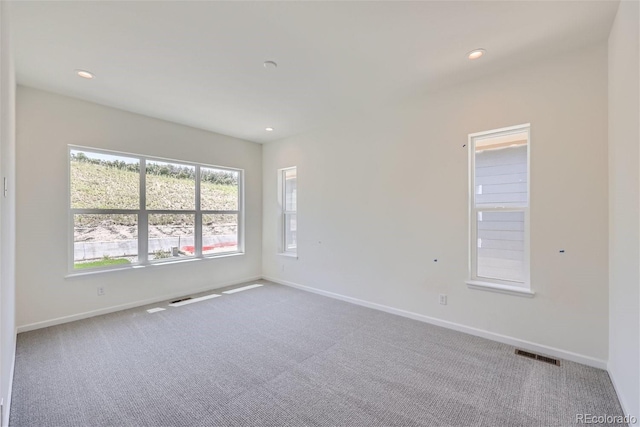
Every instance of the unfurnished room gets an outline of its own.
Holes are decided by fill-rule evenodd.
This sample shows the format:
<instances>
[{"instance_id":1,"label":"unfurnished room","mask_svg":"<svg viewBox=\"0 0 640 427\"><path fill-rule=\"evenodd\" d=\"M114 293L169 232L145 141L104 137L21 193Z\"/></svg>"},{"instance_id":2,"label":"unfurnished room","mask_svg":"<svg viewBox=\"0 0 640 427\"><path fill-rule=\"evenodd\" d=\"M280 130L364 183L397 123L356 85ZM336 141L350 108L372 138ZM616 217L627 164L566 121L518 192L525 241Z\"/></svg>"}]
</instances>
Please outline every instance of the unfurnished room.
<instances>
[{"instance_id":1,"label":"unfurnished room","mask_svg":"<svg viewBox=\"0 0 640 427\"><path fill-rule=\"evenodd\" d=\"M640 426L640 1L96 1L0 1L0 425L14 427L173 426Z\"/></svg>"}]
</instances>

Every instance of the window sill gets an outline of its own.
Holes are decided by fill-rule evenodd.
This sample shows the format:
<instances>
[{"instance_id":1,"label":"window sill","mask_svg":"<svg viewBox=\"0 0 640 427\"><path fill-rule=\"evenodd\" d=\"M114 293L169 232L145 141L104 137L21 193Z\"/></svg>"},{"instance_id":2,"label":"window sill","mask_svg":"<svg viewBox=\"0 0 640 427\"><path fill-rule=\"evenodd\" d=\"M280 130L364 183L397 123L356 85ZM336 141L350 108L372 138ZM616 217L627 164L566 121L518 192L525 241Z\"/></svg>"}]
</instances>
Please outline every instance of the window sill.
<instances>
[{"instance_id":1,"label":"window sill","mask_svg":"<svg viewBox=\"0 0 640 427\"><path fill-rule=\"evenodd\" d=\"M285 257L288 257L298 259L298 257L297 253L296 253L278 252L277 255Z\"/></svg>"},{"instance_id":2,"label":"window sill","mask_svg":"<svg viewBox=\"0 0 640 427\"><path fill-rule=\"evenodd\" d=\"M532 298L536 293L529 289L521 288L523 287L505 285L486 282L475 280L469 280L465 282L467 283L468 288L472 289L481 290L500 293L524 297Z\"/></svg>"},{"instance_id":3,"label":"window sill","mask_svg":"<svg viewBox=\"0 0 640 427\"><path fill-rule=\"evenodd\" d=\"M153 268L168 265L180 264L193 262L213 260L221 258L240 256L246 254L243 252L235 252L233 253L229 253L211 256L212 255L195 258L197 257L192 257L161 262L150 262L146 264L133 264L125 267L107 268L84 271L71 272L64 276L65 279L106 273L118 271L124 271L140 269Z\"/></svg>"}]
</instances>

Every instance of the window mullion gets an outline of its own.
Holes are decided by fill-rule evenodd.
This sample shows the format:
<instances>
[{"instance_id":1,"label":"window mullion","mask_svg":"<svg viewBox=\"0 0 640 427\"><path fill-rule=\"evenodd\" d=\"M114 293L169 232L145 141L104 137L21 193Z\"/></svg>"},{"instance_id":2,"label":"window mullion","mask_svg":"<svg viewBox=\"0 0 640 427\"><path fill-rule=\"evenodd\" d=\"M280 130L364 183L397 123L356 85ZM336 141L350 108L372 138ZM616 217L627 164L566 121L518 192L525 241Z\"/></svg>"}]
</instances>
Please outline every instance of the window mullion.
<instances>
[{"instance_id":1,"label":"window mullion","mask_svg":"<svg viewBox=\"0 0 640 427\"><path fill-rule=\"evenodd\" d=\"M480 206L475 206L473 209L478 212L480 211L503 212L517 212L524 211L529 207L525 206L510 206L506 207L504 206L499 206L484 205Z\"/></svg>"},{"instance_id":2,"label":"window mullion","mask_svg":"<svg viewBox=\"0 0 640 427\"><path fill-rule=\"evenodd\" d=\"M69 210L73 214L126 214L138 214L139 210L137 209L89 209L73 208Z\"/></svg>"},{"instance_id":3,"label":"window mullion","mask_svg":"<svg viewBox=\"0 0 640 427\"><path fill-rule=\"evenodd\" d=\"M146 159L141 157L140 162L140 208L138 220L138 259L140 264L147 264L149 261L148 252L148 213L146 209Z\"/></svg>"},{"instance_id":4,"label":"window mullion","mask_svg":"<svg viewBox=\"0 0 640 427\"><path fill-rule=\"evenodd\" d=\"M194 210L169 210L151 209L147 209L146 212L150 215L157 214L161 215L165 214L169 215L190 214L195 215L196 211Z\"/></svg>"},{"instance_id":5,"label":"window mullion","mask_svg":"<svg viewBox=\"0 0 640 427\"><path fill-rule=\"evenodd\" d=\"M203 251L203 238L202 234L203 230L202 223L201 198L201 184L200 180L201 174L200 166L196 165L195 174L195 210L196 208L194 230L195 236L194 235L195 254L196 257L202 257Z\"/></svg>"},{"instance_id":6,"label":"window mullion","mask_svg":"<svg viewBox=\"0 0 640 427\"><path fill-rule=\"evenodd\" d=\"M202 210L200 211L203 215L218 214L222 215L233 214L240 214L240 210Z\"/></svg>"}]
</instances>

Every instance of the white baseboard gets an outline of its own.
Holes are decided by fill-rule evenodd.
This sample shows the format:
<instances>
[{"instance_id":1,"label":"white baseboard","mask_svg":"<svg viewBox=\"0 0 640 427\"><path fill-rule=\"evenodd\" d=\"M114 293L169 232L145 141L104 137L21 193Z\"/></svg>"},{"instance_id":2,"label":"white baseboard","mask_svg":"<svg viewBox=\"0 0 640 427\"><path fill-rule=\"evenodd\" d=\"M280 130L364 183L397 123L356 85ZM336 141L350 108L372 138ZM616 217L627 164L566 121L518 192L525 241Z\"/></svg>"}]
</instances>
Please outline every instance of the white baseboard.
<instances>
[{"instance_id":1,"label":"white baseboard","mask_svg":"<svg viewBox=\"0 0 640 427\"><path fill-rule=\"evenodd\" d=\"M275 278L263 276L263 279L325 296L356 304L362 306L390 313L465 333L510 345L534 352L544 354L550 356L575 362L605 370L607 369L607 361L556 348L476 328L400 309L347 296Z\"/></svg>"},{"instance_id":2,"label":"white baseboard","mask_svg":"<svg viewBox=\"0 0 640 427\"><path fill-rule=\"evenodd\" d=\"M196 289L184 290L147 299L90 311L29 324L19 326L16 331L19 333L26 332L47 327L84 319L119 311L156 303L191 294L210 291L251 281L260 280L262 276L255 276L234 281Z\"/></svg>"},{"instance_id":3,"label":"white baseboard","mask_svg":"<svg viewBox=\"0 0 640 427\"><path fill-rule=\"evenodd\" d=\"M619 402L622 408L623 415L632 415L636 417L636 424L629 424L630 427L636 426L640 425L640 414L632 414L628 409L629 407L626 401L626 398L624 394L620 393L620 390L616 382L615 376L612 373L611 368L610 370L608 366L607 371L610 379L613 385L614 390L616 393Z\"/></svg>"}]
</instances>

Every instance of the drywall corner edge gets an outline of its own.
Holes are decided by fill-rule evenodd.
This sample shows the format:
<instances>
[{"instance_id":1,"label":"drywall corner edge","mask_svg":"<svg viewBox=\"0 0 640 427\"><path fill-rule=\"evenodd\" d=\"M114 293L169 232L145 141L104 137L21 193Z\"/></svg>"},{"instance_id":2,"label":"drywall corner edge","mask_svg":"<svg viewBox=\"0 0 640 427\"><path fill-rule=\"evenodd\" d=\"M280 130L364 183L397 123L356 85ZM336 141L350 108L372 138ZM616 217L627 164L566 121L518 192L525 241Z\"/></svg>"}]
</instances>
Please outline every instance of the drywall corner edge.
<instances>
[{"instance_id":1,"label":"drywall corner edge","mask_svg":"<svg viewBox=\"0 0 640 427\"><path fill-rule=\"evenodd\" d=\"M11 369L10 373L8 391L7 396L7 400L5 403L5 410L3 407L3 415L4 419L0 420L0 424L4 427L5 426L9 426L11 405L12 397L12 389L14 377L16 357L17 340L17 336L18 332L16 327L14 330L14 345L13 349ZM6 424L4 423L6 419Z\"/></svg>"},{"instance_id":2,"label":"drywall corner edge","mask_svg":"<svg viewBox=\"0 0 640 427\"><path fill-rule=\"evenodd\" d=\"M628 415L636 415L631 413L628 409L630 406L626 400L625 396L620 392L620 388L616 382L615 377L607 365L607 373L612 384L620 405L622 408L623 415L627 416ZM628 423L628 426L631 427L636 426L640 423L637 419L635 424Z\"/></svg>"},{"instance_id":3,"label":"drywall corner edge","mask_svg":"<svg viewBox=\"0 0 640 427\"><path fill-rule=\"evenodd\" d=\"M607 361L576 353L519 339L512 337L460 324L439 319L408 311L351 297L315 288L300 284L271 277L263 276L262 279L283 285L329 297L369 308L378 310L423 322L472 335L535 352L540 353L589 366L600 369L607 370Z\"/></svg>"}]
</instances>

